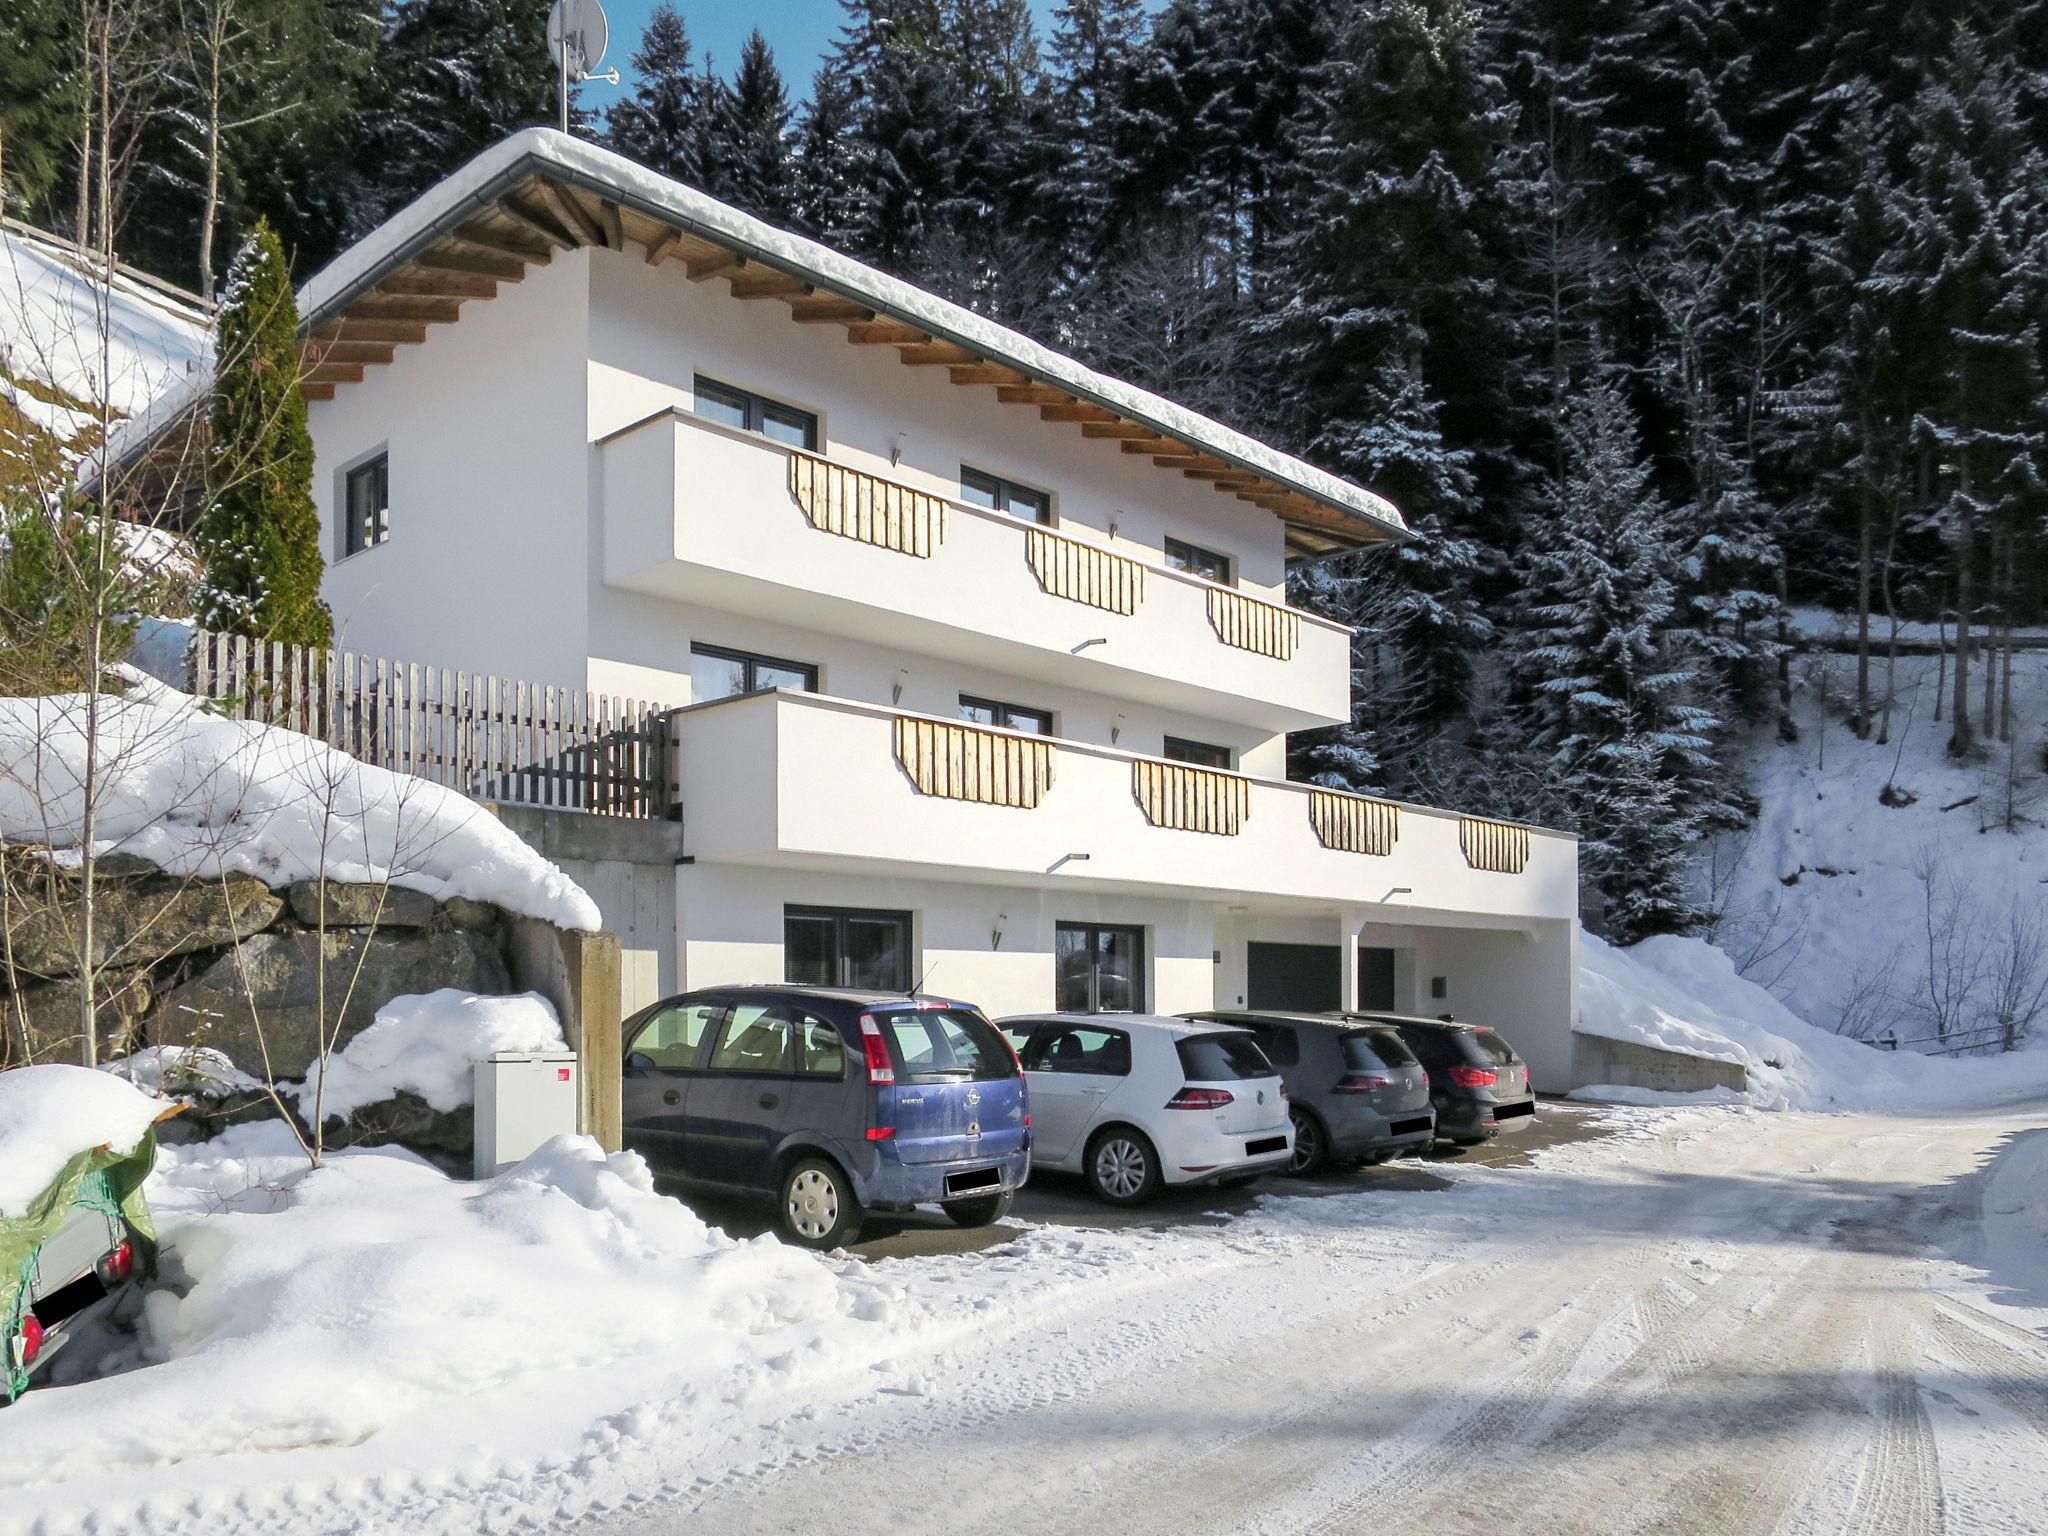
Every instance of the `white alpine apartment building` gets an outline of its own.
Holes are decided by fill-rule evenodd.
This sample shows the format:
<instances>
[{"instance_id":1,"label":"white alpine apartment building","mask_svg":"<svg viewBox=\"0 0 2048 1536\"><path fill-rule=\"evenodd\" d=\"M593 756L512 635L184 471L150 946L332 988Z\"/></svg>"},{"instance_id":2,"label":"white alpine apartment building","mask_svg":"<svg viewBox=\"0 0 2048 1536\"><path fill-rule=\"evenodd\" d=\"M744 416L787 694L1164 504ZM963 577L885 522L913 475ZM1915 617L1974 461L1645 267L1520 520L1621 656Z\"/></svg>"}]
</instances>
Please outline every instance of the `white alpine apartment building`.
<instances>
[{"instance_id":1,"label":"white alpine apartment building","mask_svg":"<svg viewBox=\"0 0 2048 1536\"><path fill-rule=\"evenodd\" d=\"M1559 833L1315 789L1285 779L1285 734L1349 718L1348 632L1284 602L1285 562L1407 534L1397 510L1379 497L809 241L786 234L592 145L539 129L498 144L339 258L302 292L320 503L331 561L324 592L349 648L674 704L681 852L659 934L629 913L617 922L658 953L662 988L780 979L930 988L1002 1013L1057 1007L1177 1011L1218 1006L1374 1006L1493 1022L1524 1048L1540 1087L1566 1087L1576 971L1576 841Z\"/></svg>"}]
</instances>

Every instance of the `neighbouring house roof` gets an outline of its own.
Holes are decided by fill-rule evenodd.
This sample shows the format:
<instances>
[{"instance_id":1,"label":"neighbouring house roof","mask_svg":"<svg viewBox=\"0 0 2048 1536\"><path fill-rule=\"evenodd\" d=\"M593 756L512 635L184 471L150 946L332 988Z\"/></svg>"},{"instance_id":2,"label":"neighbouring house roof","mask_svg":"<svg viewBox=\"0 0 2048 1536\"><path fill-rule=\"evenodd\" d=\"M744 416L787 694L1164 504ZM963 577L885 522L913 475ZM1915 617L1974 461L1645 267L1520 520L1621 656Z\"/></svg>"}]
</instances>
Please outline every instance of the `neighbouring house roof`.
<instances>
[{"instance_id":1,"label":"neighbouring house roof","mask_svg":"<svg viewBox=\"0 0 2048 1536\"><path fill-rule=\"evenodd\" d=\"M599 146L536 127L513 135L482 153L377 228L307 282L299 293L307 396L326 399L424 336L429 325L453 322L463 301L488 298L558 251L585 245L640 252L651 265L677 260L694 281L722 280L736 297L783 302L793 322L844 325L850 343L895 347L906 363L944 367L957 385L993 388L999 399L1065 423L1275 514L1286 526L1290 551L1314 555L1409 535L1399 511L1384 498L1151 392L1099 373L1039 342L813 241L779 229Z\"/></svg>"}]
</instances>

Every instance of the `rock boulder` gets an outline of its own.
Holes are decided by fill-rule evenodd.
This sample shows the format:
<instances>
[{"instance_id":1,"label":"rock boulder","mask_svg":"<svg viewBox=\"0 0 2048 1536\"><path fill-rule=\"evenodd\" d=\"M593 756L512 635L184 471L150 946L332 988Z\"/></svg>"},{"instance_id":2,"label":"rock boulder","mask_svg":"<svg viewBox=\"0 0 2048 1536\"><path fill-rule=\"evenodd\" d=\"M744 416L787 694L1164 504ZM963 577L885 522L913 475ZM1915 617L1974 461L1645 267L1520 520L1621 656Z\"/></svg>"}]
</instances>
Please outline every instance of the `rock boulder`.
<instances>
[{"instance_id":1,"label":"rock boulder","mask_svg":"<svg viewBox=\"0 0 2048 1536\"><path fill-rule=\"evenodd\" d=\"M233 874L222 880L178 879L161 875L99 879L96 871L93 908L95 965L146 966L171 957L230 944L270 927L283 910L283 901L252 876ZM75 880L56 881L50 901L29 900L17 910L13 905L5 940L16 972L44 978L68 976L78 971L79 894Z\"/></svg>"},{"instance_id":2,"label":"rock boulder","mask_svg":"<svg viewBox=\"0 0 2048 1536\"><path fill-rule=\"evenodd\" d=\"M436 911L434 900L423 893L397 887L329 882L324 889L315 881L299 881L289 886L288 897L295 918L309 927L344 928L422 928L428 926Z\"/></svg>"}]
</instances>

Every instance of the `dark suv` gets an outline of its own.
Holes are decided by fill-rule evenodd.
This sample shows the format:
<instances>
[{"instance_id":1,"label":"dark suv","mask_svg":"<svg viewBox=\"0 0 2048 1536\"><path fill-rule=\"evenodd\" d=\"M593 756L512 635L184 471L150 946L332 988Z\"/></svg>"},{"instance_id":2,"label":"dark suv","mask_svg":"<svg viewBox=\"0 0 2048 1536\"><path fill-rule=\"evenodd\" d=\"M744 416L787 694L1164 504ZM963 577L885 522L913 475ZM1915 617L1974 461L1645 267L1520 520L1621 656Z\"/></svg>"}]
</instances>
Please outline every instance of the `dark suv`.
<instances>
[{"instance_id":1,"label":"dark suv","mask_svg":"<svg viewBox=\"0 0 2048 1536\"><path fill-rule=\"evenodd\" d=\"M1191 1019L1229 1024L1251 1030L1280 1073L1289 1096L1294 1133L1293 1156L1287 1172L1298 1177L1313 1174L1329 1162L1379 1162L1405 1151L1425 1149L1436 1134L1428 1078L1414 1055L1392 1026L1327 1015L1254 1011L1221 1011L1188 1015Z\"/></svg>"},{"instance_id":2,"label":"dark suv","mask_svg":"<svg viewBox=\"0 0 2048 1536\"><path fill-rule=\"evenodd\" d=\"M1470 1146L1533 1123L1535 1103L1525 1063L1502 1036L1487 1026L1440 1020L1374 1014L1373 1018L1394 1026L1428 1072L1439 1138Z\"/></svg>"},{"instance_id":3,"label":"dark suv","mask_svg":"<svg viewBox=\"0 0 2048 1536\"><path fill-rule=\"evenodd\" d=\"M855 1240L865 1213L935 1202L961 1225L985 1225L1000 1219L1029 1173L1030 1139L1025 1084L1016 1056L1003 1036L971 1005L930 997L797 986L704 989L656 1004L625 1022L623 1140L659 1174L709 1189L774 1200L784 1235L803 1246L826 1249Z\"/></svg>"}]
</instances>

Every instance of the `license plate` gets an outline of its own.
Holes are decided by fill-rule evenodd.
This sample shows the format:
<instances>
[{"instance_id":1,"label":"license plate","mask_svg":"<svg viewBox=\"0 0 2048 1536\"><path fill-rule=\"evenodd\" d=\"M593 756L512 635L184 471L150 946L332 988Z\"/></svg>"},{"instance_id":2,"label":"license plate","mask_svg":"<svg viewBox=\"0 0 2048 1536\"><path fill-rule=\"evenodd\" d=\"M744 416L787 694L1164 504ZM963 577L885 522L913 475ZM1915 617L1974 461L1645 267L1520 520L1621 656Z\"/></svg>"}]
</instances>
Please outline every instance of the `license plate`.
<instances>
[{"instance_id":1,"label":"license plate","mask_svg":"<svg viewBox=\"0 0 2048 1536\"><path fill-rule=\"evenodd\" d=\"M1286 1138L1282 1136L1254 1140L1247 1143L1246 1150L1248 1156L1258 1156L1285 1150L1287 1145Z\"/></svg>"},{"instance_id":2,"label":"license plate","mask_svg":"<svg viewBox=\"0 0 2048 1536\"><path fill-rule=\"evenodd\" d=\"M1000 1185L1000 1173L995 1167L953 1173L946 1176L945 1185L947 1194L952 1195L993 1188Z\"/></svg>"}]
</instances>

